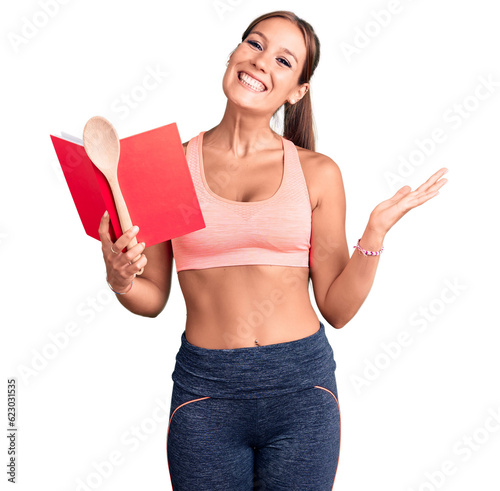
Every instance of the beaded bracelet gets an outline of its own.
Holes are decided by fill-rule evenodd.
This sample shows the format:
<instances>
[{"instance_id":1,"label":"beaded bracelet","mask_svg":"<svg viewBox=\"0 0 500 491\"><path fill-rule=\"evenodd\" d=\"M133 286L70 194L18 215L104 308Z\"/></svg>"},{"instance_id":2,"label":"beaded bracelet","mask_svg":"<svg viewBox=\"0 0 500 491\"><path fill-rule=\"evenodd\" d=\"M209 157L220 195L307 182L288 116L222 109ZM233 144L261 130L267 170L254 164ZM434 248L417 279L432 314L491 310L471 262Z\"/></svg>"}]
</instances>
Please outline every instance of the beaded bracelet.
<instances>
[{"instance_id":1,"label":"beaded bracelet","mask_svg":"<svg viewBox=\"0 0 500 491\"><path fill-rule=\"evenodd\" d=\"M365 256L377 256L381 254L384 249L383 245L382 248L378 251L370 251L363 249L360 245L360 240L362 239L359 239L357 245L353 247L358 249L359 253Z\"/></svg>"},{"instance_id":2,"label":"beaded bracelet","mask_svg":"<svg viewBox=\"0 0 500 491\"><path fill-rule=\"evenodd\" d=\"M129 289L125 292L116 292L112 287L107 279L106 280L106 281L109 287L113 292L114 293L118 295L123 295L127 293L131 290L133 285L133 281L132 281Z\"/></svg>"}]
</instances>

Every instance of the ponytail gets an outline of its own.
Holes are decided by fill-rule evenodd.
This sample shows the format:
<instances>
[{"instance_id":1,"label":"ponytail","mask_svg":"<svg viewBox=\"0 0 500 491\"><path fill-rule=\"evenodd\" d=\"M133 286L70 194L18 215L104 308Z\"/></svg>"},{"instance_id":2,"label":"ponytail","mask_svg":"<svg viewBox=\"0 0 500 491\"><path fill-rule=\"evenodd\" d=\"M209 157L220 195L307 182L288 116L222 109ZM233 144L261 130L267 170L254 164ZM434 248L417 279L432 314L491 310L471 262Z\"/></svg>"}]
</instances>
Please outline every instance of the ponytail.
<instances>
[{"instance_id":1,"label":"ponytail","mask_svg":"<svg viewBox=\"0 0 500 491\"><path fill-rule=\"evenodd\" d=\"M292 105L285 101L284 116L284 127L283 136L287 139L291 141L297 146L310 150L315 151L315 137L314 124L310 91L307 92L300 101Z\"/></svg>"}]
</instances>

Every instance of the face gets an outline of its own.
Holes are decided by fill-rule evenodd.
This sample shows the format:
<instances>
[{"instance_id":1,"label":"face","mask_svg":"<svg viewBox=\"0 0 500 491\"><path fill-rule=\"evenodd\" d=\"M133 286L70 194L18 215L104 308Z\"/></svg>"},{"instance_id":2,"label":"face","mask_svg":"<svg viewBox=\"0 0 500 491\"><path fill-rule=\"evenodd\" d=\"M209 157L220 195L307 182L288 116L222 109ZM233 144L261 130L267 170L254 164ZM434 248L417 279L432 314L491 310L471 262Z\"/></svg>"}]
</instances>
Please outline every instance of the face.
<instances>
[{"instance_id":1,"label":"face","mask_svg":"<svg viewBox=\"0 0 500 491\"><path fill-rule=\"evenodd\" d=\"M299 85L298 81L303 69L306 58L306 47L301 30L287 19L277 17L264 20L257 24L245 40L241 42L231 56L223 81L224 92L230 101L242 108L249 108L258 113L271 115L285 102L298 101L307 92L308 84Z\"/></svg>"}]
</instances>

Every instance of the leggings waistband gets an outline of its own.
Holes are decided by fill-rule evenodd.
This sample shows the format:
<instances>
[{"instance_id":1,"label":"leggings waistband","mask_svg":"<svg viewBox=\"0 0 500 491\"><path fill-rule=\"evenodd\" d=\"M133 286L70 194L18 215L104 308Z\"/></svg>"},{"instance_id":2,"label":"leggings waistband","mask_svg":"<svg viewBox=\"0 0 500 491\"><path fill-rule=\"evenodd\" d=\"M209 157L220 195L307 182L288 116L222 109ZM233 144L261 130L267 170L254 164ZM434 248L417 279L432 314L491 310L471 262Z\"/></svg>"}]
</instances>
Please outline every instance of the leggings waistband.
<instances>
[{"instance_id":1,"label":"leggings waistband","mask_svg":"<svg viewBox=\"0 0 500 491\"><path fill-rule=\"evenodd\" d=\"M181 336L181 345L176 357L175 369L172 375L173 381L186 390L198 395L223 398L244 399L275 396L308 388L318 385L330 385L335 384L334 372L336 367L332 348L325 333L325 327L320 320L320 328L316 333L301 339L288 342L247 348L225 349L207 349L190 344L185 337L185 330Z\"/></svg>"}]
</instances>

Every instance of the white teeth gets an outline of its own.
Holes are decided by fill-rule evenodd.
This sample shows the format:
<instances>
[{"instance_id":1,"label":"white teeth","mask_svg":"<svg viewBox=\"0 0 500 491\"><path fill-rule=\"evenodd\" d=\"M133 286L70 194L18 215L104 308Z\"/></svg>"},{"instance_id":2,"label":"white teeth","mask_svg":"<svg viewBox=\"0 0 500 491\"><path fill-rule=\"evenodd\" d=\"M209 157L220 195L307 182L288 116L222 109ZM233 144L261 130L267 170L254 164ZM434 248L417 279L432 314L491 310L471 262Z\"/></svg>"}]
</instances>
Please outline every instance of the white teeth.
<instances>
[{"instance_id":1,"label":"white teeth","mask_svg":"<svg viewBox=\"0 0 500 491\"><path fill-rule=\"evenodd\" d=\"M253 89L257 91L262 92L266 90L266 87L259 81L250 76L244 72L240 72L239 75L239 79L244 83Z\"/></svg>"}]
</instances>

